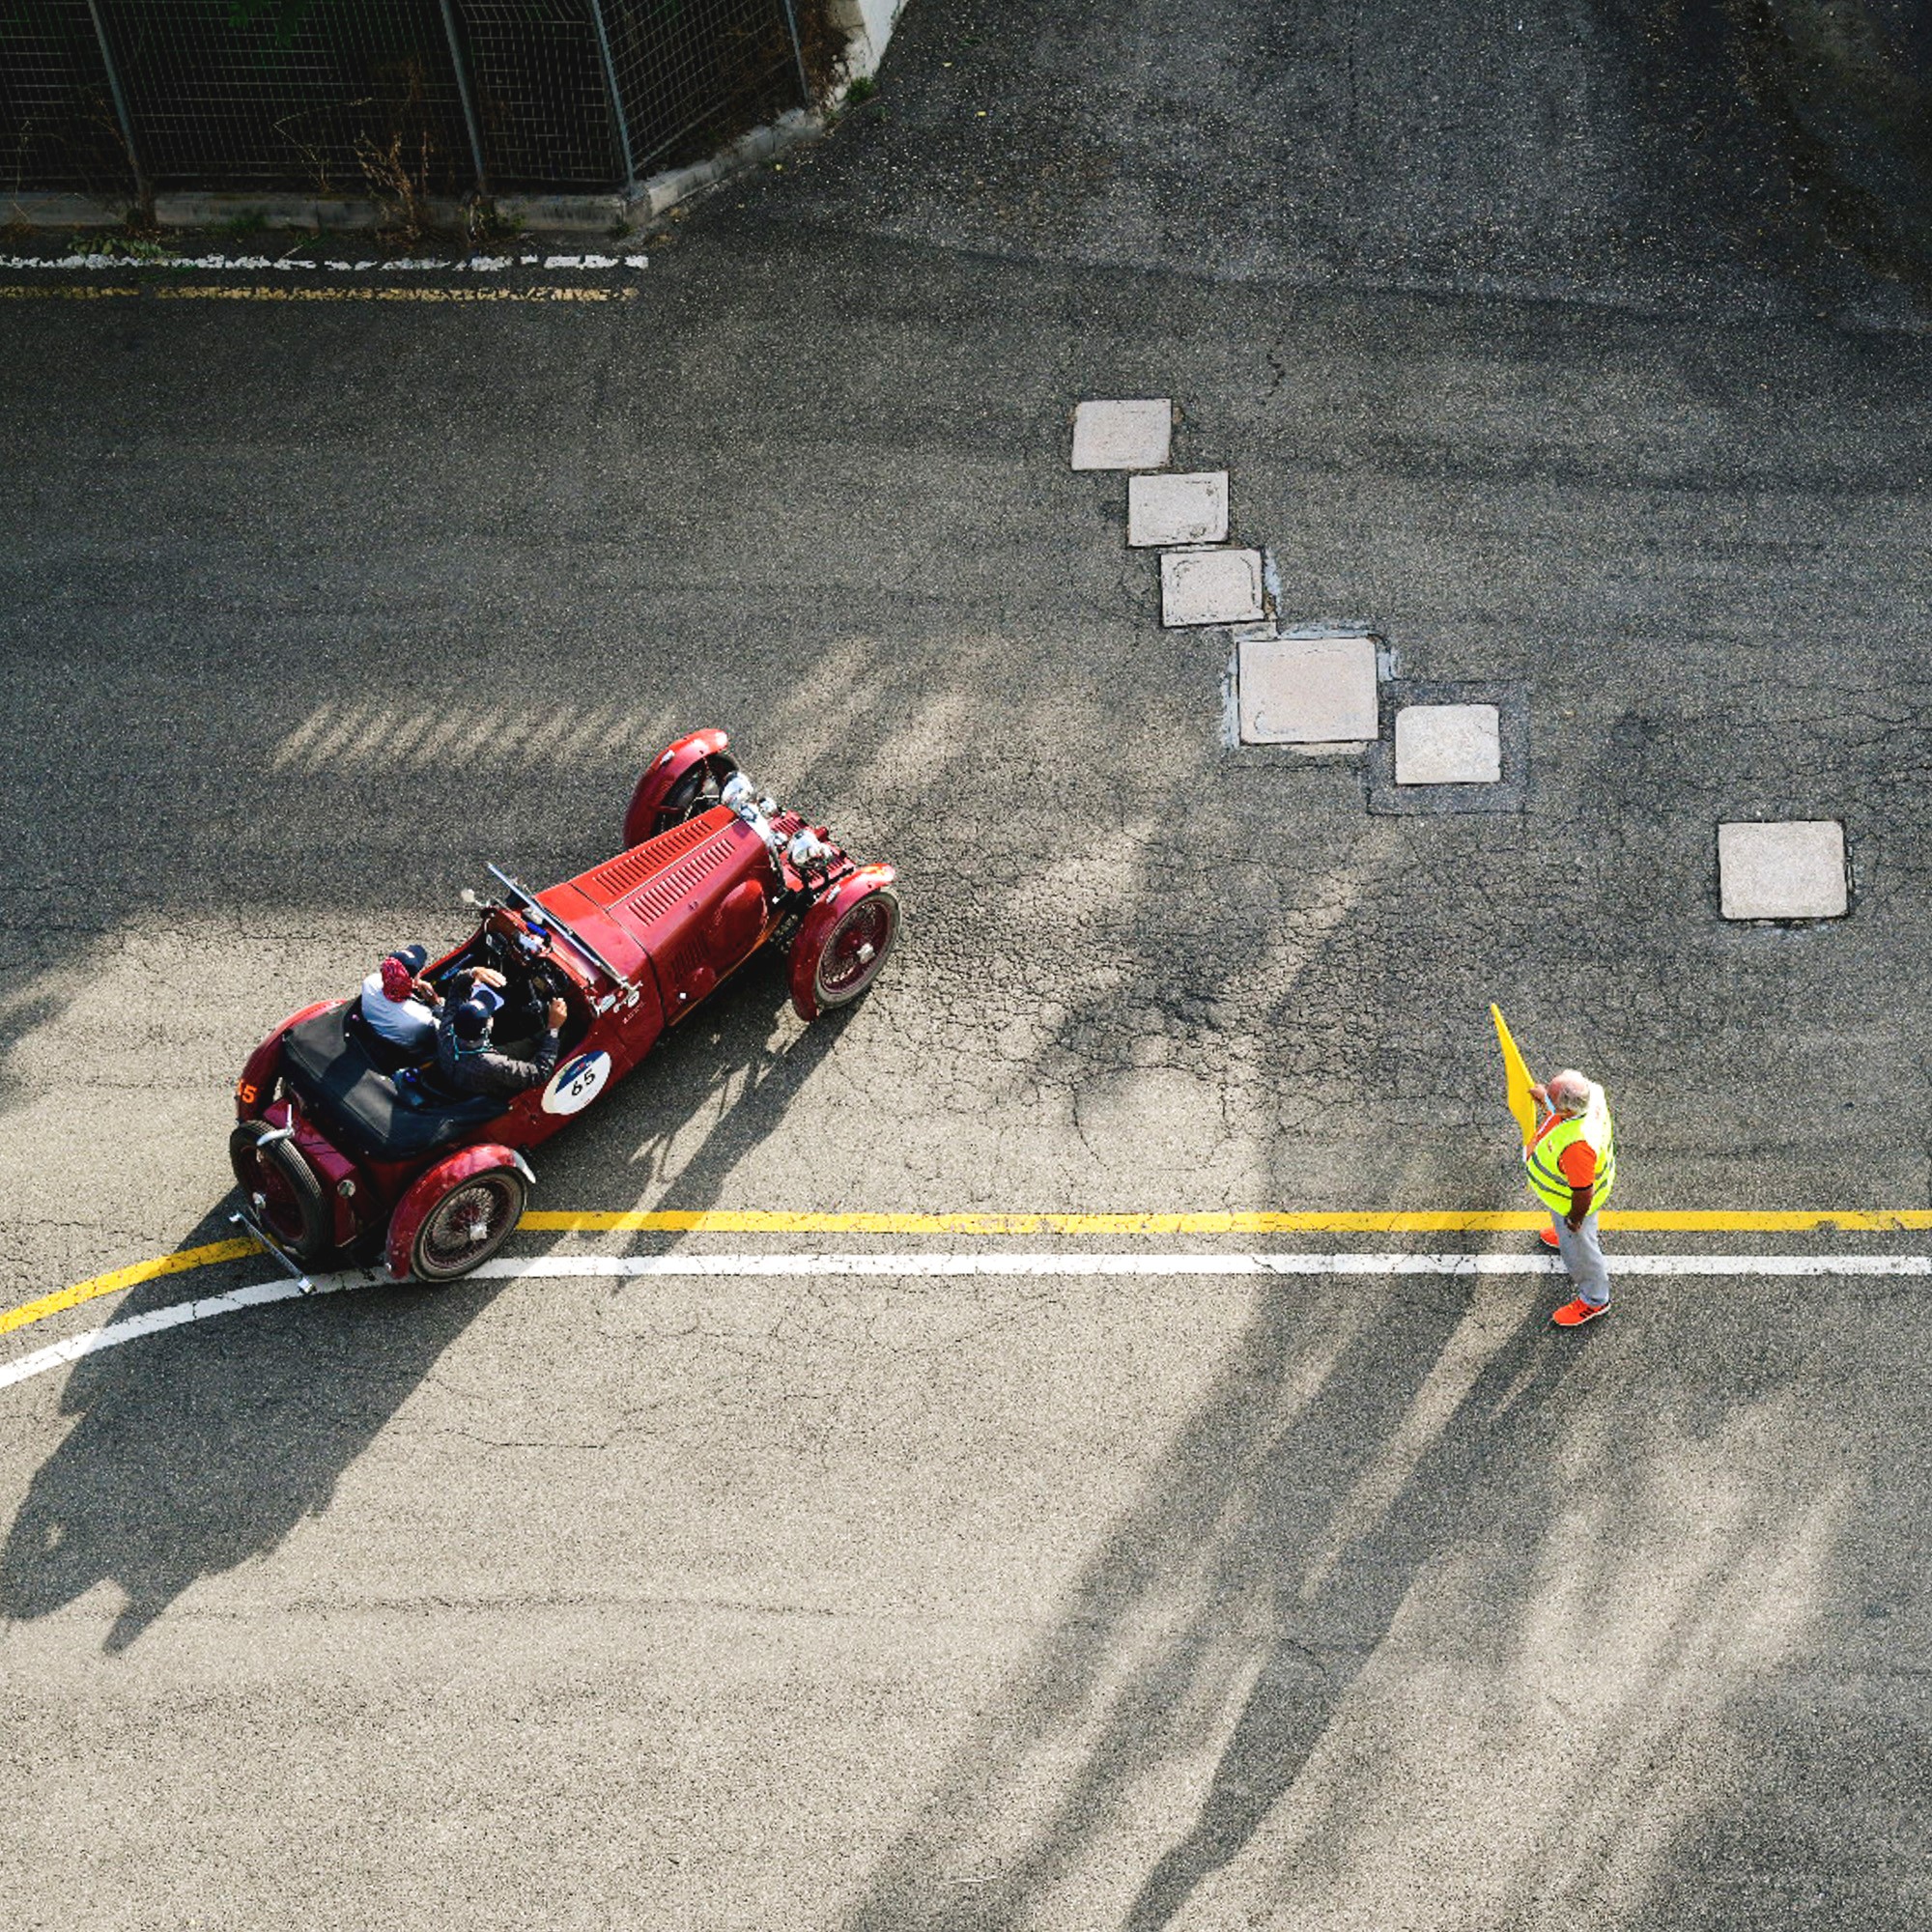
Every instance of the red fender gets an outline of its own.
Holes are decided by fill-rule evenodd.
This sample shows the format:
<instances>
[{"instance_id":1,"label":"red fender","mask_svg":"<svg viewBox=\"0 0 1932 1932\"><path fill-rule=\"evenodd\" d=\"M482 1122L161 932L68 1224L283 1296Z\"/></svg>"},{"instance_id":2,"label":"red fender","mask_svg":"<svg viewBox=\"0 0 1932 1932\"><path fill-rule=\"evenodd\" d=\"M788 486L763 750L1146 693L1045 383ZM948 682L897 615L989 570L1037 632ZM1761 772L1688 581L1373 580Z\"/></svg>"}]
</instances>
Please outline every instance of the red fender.
<instances>
[{"instance_id":1,"label":"red fender","mask_svg":"<svg viewBox=\"0 0 1932 1932\"><path fill-rule=\"evenodd\" d=\"M325 1000L303 1008L277 1027L249 1056L234 1090L238 1121L263 1118L272 1098L285 1037L295 1026L345 1003L338 1000Z\"/></svg>"},{"instance_id":2,"label":"red fender","mask_svg":"<svg viewBox=\"0 0 1932 1932\"><path fill-rule=\"evenodd\" d=\"M668 794L695 767L715 758L723 758L727 769L720 778L736 769L736 761L724 756L730 740L723 729L706 728L675 741L645 768L637 784L624 819L623 838L626 850L643 841L656 832L656 815Z\"/></svg>"},{"instance_id":3,"label":"red fender","mask_svg":"<svg viewBox=\"0 0 1932 1932\"><path fill-rule=\"evenodd\" d=\"M806 916L791 946L789 986L792 1003L800 1017L809 1022L819 1017L820 1009L815 987L816 967L822 947L833 925L859 900L895 883L896 868L883 863L861 866L814 903Z\"/></svg>"},{"instance_id":4,"label":"red fender","mask_svg":"<svg viewBox=\"0 0 1932 1932\"><path fill-rule=\"evenodd\" d=\"M527 1177L528 1169L514 1151L499 1144L480 1143L456 1151L426 1170L408 1187L392 1213L385 1244L385 1261L390 1276L401 1281L411 1274L411 1258L415 1237L428 1214L448 1191L476 1175L503 1168L516 1169Z\"/></svg>"}]
</instances>

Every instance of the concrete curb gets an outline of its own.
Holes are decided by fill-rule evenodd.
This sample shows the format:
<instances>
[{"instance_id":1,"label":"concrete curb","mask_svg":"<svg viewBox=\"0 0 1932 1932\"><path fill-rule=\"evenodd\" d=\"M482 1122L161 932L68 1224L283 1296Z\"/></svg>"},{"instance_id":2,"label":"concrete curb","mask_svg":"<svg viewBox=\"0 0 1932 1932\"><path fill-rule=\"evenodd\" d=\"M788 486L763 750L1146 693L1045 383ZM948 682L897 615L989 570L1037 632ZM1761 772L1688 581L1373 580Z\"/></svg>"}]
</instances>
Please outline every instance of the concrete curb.
<instances>
[{"instance_id":1,"label":"concrete curb","mask_svg":"<svg viewBox=\"0 0 1932 1932\"><path fill-rule=\"evenodd\" d=\"M826 132L837 113L837 103L824 110L792 109L777 122L752 130L706 159L658 173L629 190L595 194L503 195L492 199L496 212L531 233L621 236L663 216L673 208ZM266 229L314 232L373 232L384 224L384 211L372 198L224 193L162 193L155 199L155 220L160 228L216 229L246 218ZM99 229L124 226L133 211L131 201L71 194L20 192L0 198L0 224L42 229ZM440 226L464 232L471 211L466 202L437 198L428 203L431 219Z\"/></svg>"}]
</instances>

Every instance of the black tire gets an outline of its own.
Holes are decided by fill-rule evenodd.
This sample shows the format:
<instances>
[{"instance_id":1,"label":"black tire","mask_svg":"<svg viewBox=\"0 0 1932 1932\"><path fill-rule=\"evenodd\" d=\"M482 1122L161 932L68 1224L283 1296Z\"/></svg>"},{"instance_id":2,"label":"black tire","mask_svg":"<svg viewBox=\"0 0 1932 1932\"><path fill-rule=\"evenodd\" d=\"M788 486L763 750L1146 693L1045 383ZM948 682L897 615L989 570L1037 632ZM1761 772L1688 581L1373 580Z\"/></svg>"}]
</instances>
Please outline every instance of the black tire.
<instances>
[{"instance_id":1,"label":"black tire","mask_svg":"<svg viewBox=\"0 0 1932 1932\"><path fill-rule=\"evenodd\" d=\"M658 809L653 825L653 837L687 821L719 803L724 783L740 769L737 762L728 753L718 753L704 759L680 779Z\"/></svg>"},{"instance_id":2,"label":"black tire","mask_svg":"<svg viewBox=\"0 0 1932 1932\"><path fill-rule=\"evenodd\" d=\"M410 1273L427 1283L450 1282L468 1273L495 1255L518 1227L528 1193L521 1174L513 1168L497 1168L469 1177L449 1189L423 1219L411 1244Z\"/></svg>"},{"instance_id":3,"label":"black tire","mask_svg":"<svg viewBox=\"0 0 1932 1932\"><path fill-rule=\"evenodd\" d=\"M855 1002L870 987L883 968L896 941L900 925L900 907L896 893L882 886L849 905L827 932L812 965L814 1000L821 1013Z\"/></svg>"},{"instance_id":4,"label":"black tire","mask_svg":"<svg viewBox=\"0 0 1932 1932\"><path fill-rule=\"evenodd\" d=\"M230 1138L231 1165L251 1211L267 1233L304 1265L319 1265L334 1252L333 1216L322 1183L306 1158L290 1139L261 1142L275 1130L266 1121L252 1120L238 1123Z\"/></svg>"}]
</instances>

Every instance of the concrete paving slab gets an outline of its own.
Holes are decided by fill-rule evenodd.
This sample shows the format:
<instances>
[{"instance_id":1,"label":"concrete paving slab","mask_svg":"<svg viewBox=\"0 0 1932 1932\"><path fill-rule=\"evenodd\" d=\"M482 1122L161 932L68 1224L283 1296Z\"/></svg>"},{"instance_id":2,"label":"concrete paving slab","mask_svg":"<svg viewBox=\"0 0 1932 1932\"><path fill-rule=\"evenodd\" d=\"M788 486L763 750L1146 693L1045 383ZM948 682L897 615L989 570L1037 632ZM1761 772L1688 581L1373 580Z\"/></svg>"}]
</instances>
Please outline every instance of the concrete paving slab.
<instances>
[{"instance_id":1,"label":"concrete paving slab","mask_svg":"<svg viewBox=\"0 0 1932 1932\"><path fill-rule=\"evenodd\" d=\"M1128 545L1134 548L1224 543L1229 530L1229 479L1226 471L1178 474L1133 475L1128 482Z\"/></svg>"},{"instance_id":2,"label":"concrete paving slab","mask_svg":"<svg viewBox=\"0 0 1932 1932\"><path fill-rule=\"evenodd\" d=\"M1240 737L1245 744L1364 744L1379 735L1375 640L1367 636L1310 639L1251 639L1240 641L1238 668Z\"/></svg>"},{"instance_id":3,"label":"concrete paving slab","mask_svg":"<svg viewBox=\"0 0 1932 1932\"><path fill-rule=\"evenodd\" d=\"M1494 783L1501 779L1500 715L1497 707L1490 704L1411 705L1397 712L1394 737L1395 778L1398 784Z\"/></svg>"},{"instance_id":4,"label":"concrete paving slab","mask_svg":"<svg viewBox=\"0 0 1932 1932\"><path fill-rule=\"evenodd\" d=\"M1073 470L1144 470L1160 469L1170 460L1173 409L1170 399L1137 400L1095 400L1079 403L1075 412L1071 463Z\"/></svg>"},{"instance_id":5,"label":"concrete paving slab","mask_svg":"<svg viewBox=\"0 0 1932 1932\"><path fill-rule=\"evenodd\" d=\"M1162 621L1166 627L1251 622L1264 614L1262 556L1258 551L1241 549L1168 550L1161 557Z\"/></svg>"},{"instance_id":6,"label":"concrete paving slab","mask_svg":"<svg viewBox=\"0 0 1932 1932\"><path fill-rule=\"evenodd\" d=\"M1530 741L1528 694L1522 684L1497 681L1409 680L1386 675L1379 691L1384 734L1369 748L1363 764L1367 809L1372 815L1403 816L1513 813L1527 806ZM1416 760L1415 723L1402 728L1404 714L1463 713L1486 710L1493 715L1495 765L1480 779L1441 776L1418 781ZM1398 744L1406 755L1398 777Z\"/></svg>"},{"instance_id":7,"label":"concrete paving slab","mask_svg":"<svg viewBox=\"0 0 1932 1932\"><path fill-rule=\"evenodd\" d=\"M1838 820L1721 823L1719 828L1719 863L1722 917L1735 921L1841 918L1850 909L1843 828Z\"/></svg>"}]
</instances>

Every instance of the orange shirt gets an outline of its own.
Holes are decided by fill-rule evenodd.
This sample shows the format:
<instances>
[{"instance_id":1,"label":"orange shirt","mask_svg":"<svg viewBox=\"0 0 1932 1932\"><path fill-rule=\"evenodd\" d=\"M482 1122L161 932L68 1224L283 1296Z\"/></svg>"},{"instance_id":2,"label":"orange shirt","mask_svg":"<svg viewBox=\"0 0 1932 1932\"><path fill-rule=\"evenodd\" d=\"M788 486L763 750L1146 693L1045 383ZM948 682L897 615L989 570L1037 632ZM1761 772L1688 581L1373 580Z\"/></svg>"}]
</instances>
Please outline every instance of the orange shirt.
<instances>
[{"instance_id":1,"label":"orange shirt","mask_svg":"<svg viewBox=\"0 0 1932 1932\"><path fill-rule=\"evenodd\" d=\"M1594 1186L1598 1170L1598 1154L1585 1139L1578 1138L1561 1151L1555 1164L1574 1189L1579 1190ZM1536 1133L1537 1144L1564 1118L1553 1114Z\"/></svg>"}]
</instances>

